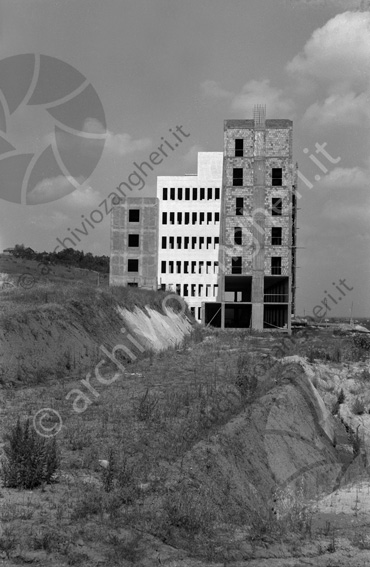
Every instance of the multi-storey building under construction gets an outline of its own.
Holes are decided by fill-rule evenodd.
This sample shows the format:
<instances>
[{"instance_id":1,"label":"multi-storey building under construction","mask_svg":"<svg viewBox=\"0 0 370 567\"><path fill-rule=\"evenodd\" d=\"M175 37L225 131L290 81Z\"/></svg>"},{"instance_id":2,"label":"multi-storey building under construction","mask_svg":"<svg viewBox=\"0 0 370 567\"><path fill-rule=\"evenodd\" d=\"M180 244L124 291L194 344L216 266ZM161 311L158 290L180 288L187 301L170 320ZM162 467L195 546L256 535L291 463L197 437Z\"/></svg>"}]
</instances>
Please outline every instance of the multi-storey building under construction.
<instances>
[{"instance_id":1,"label":"multi-storey building under construction","mask_svg":"<svg viewBox=\"0 0 370 567\"><path fill-rule=\"evenodd\" d=\"M297 170L293 163L292 148L292 121L285 119L266 119L264 107L257 106L252 120L226 120L224 124L224 152L200 152L197 175L158 177L156 198L128 199L114 207L112 214L111 265L110 284L115 285L133 285L171 289L187 301L195 318L213 326L264 329L282 328L289 331L291 314L295 311L296 231L296 204Z\"/></svg>"}]
</instances>

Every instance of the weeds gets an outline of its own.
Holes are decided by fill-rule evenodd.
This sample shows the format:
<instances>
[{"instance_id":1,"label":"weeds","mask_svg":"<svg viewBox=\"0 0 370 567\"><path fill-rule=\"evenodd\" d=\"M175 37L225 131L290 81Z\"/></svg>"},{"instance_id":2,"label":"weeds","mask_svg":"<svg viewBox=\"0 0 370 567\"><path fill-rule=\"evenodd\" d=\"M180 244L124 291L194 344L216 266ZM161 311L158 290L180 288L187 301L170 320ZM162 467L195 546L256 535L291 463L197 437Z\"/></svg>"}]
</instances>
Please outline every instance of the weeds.
<instances>
[{"instance_id":1,"label":"weeds","mask_svg":"<svg viewBox=\"0 0 370 567\"><path fill-rule=\"evenodd\" d=\"M331 412L333 416L339 415L338 414L340 405L337 399L333 404Z\"/></svg>"},{"instance_id":2,"label":"weeds","mask_svg":"<svg viewBox=\"0 0 370 567\"><path fill-rule=\"evenodd\" d=\"M60 460L55 437L50 440L40 436L36 432L30 425L29 419L22 424L19 418L16 424L5 436L4 455L1 464L1 475L5 486L10 488L33 489L45 483L50 483L59 467Z\"/></svg>"},{"instance_id":3,"label":"weeds","mask_svg":"<svg viewBox=\"0 0 370 567\"><path fill-rule=\"evenodd\" d=\"M118 503L118 507L124 504L129 504L133 502L137 495L137 489L134 471L134 467L130 465L126 456L119 458L116 451L111 447L108 452L108 466L103 469L102 478L104 491L108 493L115 492L115 498ZM109 505L111 514L114 515L113 506L114 508L114 501L112 500Z\"/></svg>"},{"instance_id":4,"label":"weeds","mask_svg":"<svg viewBox=\"0 0 370 567\"><path fill-rule=\"evenodd\" d=\"M74 428L69 428L67 432L67 438L69 442L69 448L73 451L80 451L86 447L90 447L92 443L91 435L84 426L79 425Z\"/></svg>"},{"instance_id":5,"label":"weeds","mask_svg":"<svg viewBox=\"0 0 370 567\"><path fill-rule=\"evenodd\" d=\"M333 349L327 350L325 349L315 348L311 346L308 353L308 361L312 364L317 360L321 360L335 362L340 363L343 359L343 354L341 346L335 345Z\"/></svg>"},{"instance_id":6,"label":"weeds","mask_svg":"<svg viewBox=\"0 0 370 567\"><path fill-rule=\"evenodd\" d=\"M10 559L10 554L16 547L16 541L17 541L14 533L12 529L8 526L7 526L3 528L2 533L0 537L0 550L5 553L8 560Z\"/></svg>"},{"instance_id":7,"label":"weeds","mask_svg":"<svg viewBox=\"0 0 370 567\"><path fill-rule=\"evenodd\" d=\"M210 506L205 505L204 499L200 500L198 492L197 494L183 488L178 492L167 496L164 502L164 510L165 514L164 523L165 530L172 528L176 528L185 532L189 535L203 534L208 532L212 524L216 519L216 514L211 511Z\"/></svg>"},{"instance_id":8,"label":"weeds","mask_svg":"<svg viewBox=\"0 0 370 567\"><path fill-rule=\"evenodd\" d=\"M247 399L254 395L258 385L258 381L257 377L254 372L252 358L248 355L243 354L238 356L237 363L237 376L235 384L238 388L243 398Z\"/></svg>"},{"instance_id":9,"label":"weeds","mask_svg":"<svg viewBox=\"0 0 370 567\"><path fill-rule=\"evenodd\" d=\"M353 546L358 548L362 550L369 550L370 548L370 542L367 536L362 533L357 532L354 536L351 542Z\"/></svg>"},{"instance_id":10,"label":"weeds","mask_svg":"<svg viewBox=\"0 0 370 567\"><path fill-rule=\"evenodd\" d=\"M334 528L333 527L332 533L332 537L330 542L327 548L327 551L330 553L335 553L336 551L336 544Z\"/></svg>"},{"instance_id":11,"label":"weeds","mask_svg":"<svg viewBox=\"0 0 370 567\"><path fill-rule=\"evenodd\" d=\"M364 369L361 374L361 379L367 382L370 381L370 373L368 369Z\"/></svg>"},{"instance_id":12,"label":"weeds","mask_svg":"<svg viewBox=\"0 0 370 567\"><path fill-rule=\"evenodd\" d=\"M344 403L345 399L345 395L343 389L344 388L342 388L339 393L337 401L339 405Z\"/></svg>"},{"instance_id":13,"label":"weeds","mask_svg":"<svg viewBox=\"0 0 370 567\"><path fill-rule=\"evenodd\" d=\"M71 518L73 520L84 520L90 516L97 515L102 515L103 511L103 495L95 490L84 493L82 497L78 501L72 513Z\"/></svg>"},{"instance_id":14,"label":"weeds","mask_svg":"<svg viewBox=\"0 0 370 567\"><path fill-rule=\"evenodd\" d=\"M131 539L127 541L119 538L114 534L111 534L108 539L108 543L109 543L113 546L113 550L109 554L107 558L108 562L114 564L121 565L123 560L125 560L135 564L143 557L143 552L140 547L141 536L137 534Z\"/></svg>"},{"instance_id":15,"label":"weeds","mask_svg":"<svg viewBox=\"0 0 370 567\"><path fill-rule=\"evenodd\" d=\"M352 441L353 453L354 458L355 458L360 454L361 448L361 440L358 433L358 428L356 432L356 433L353 437Z\"/></svg>"},{"instance_id":16,"label":"weeds","mask_svg":"<svg viewBox=\"0 0 370 567\"><path fill-rule=\"evenodd\" d=\"M146 391L142 396L140 396L134 408L135 413L138 420L145 422L155 420L158 418L158 407L159 397L155 394L150 394L148 387Z\"/></svg>"},{"instance_id":17,"label":"weeds","mask_svg":"<svg viewBox=\"0 0 370 567\"><path fill-rule=\"evenodd\" d=\"M360 398L356 398L352 406L352 412L356 415L361 415L365 413L365 407L364 403Z\"/></svg>"},{"instance_id":18,"label":"weeds","mask_svg":"<svg viewBox=\"0 0 370 567\"><path fill-rule=\"evenodd\" d=\"M350 356L353 361L360 361L365 359L369 357L370 345L370 336L367 334L356 334L350 338Z\"/></svg>"}]
</instances>

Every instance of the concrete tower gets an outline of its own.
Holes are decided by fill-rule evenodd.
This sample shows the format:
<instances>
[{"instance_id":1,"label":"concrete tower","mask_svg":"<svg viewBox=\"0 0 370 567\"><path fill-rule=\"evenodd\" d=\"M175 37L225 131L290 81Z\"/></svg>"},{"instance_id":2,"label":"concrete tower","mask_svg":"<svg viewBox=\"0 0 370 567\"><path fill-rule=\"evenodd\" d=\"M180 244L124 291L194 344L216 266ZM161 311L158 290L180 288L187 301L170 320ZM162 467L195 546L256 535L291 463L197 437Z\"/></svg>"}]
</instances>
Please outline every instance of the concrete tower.
<instances>
[{"instance_id":1,"label":"concrete tower","mask_svg":"<svg viewBox=\"0 0 370 567\"><path fill-rule=\"evenodd\" d=\"M221 210L218 291L217 301L220 306L220 326L225 327L251 327L255 329L272 328L284 328L290 331L290 320L294 302L295 288L296 202L295 196L297 177L292 154L292 121L287 119L266 119L264 106L255 106L253 120L225 120L224 125L223 179ZM209 319L205 304L205 323Z\"/></svg>"}]
</instances>

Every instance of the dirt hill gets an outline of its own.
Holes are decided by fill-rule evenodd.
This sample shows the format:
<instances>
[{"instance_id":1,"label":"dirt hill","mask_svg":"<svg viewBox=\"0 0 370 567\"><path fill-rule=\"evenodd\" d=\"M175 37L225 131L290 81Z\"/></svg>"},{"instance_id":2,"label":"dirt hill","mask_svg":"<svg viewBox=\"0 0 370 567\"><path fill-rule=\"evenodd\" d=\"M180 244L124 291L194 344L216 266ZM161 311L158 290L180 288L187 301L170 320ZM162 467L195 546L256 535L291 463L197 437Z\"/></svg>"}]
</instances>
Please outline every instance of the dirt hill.
<instances>
[{"instance_id":1,"label":"dirt hill","mask_svg":"<svg viewBox=\"0 0 370 567\"><path fill-rule=\"evenodd\" d=\"M80 375L89 371L102 358L112 366L112 358L107 355L115 348L117 360L128 363L146 351L156 351L180 343L192 328L191 319L174 311L163 302L167 294L134 290L113 290L84 286L77 283L64 285L43 283L26 290L19 287L2 291L0 310L0 374L3 385L43 383L53 378L58 379ZM173 301L175 309L179 310L179 304ZM136 336L136 344L130 331Z\"/></svg>"},{"instance_id":2,"label":"dirt hill","mask_svg":"<svg viewBox=\"0 0 370 567\"><path fill-rule=\"evenodd\" d=\"M367 360L353 362L344 339L316 332L310 337L288 339L276 334L255 334L244 331L195 330L187 315L176 312L176 304L164 309L166 295L129 289L104 291L84 287L47 285L26 291L3 291L0 317L3 378L0 402L0 441L18 416L35 420L40 411L54 412L61 420L55 438L63 457L56 482L26 493L10 488L1 488L0 558L9 566L27 562L43 566L79 565L93 567L100 565L190 567L253 566L280 567L300 565L354 567L369 564L365 526L370 516L366 494L370 487L365 445L356 446L355 425L367 426L366 416L353 416L353 402L360 396L367 412L370 401L366 396ZM73 401L80 390L90 397L82 412ZM334 412L332 408L342 388L346 398ZM106 382L94 379L94 366L99 368ZM89 391L81 378L93 374Z\"/></svg>"}]
</instances>

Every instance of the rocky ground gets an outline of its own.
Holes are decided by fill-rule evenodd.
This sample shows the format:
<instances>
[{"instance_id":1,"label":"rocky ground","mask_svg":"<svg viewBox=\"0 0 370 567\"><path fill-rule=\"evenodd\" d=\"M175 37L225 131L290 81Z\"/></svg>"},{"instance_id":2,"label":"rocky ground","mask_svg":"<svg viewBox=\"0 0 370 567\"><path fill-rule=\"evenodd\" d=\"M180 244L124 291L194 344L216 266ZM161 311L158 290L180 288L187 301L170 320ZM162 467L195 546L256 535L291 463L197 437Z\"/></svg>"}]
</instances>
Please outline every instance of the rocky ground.
<instances>
[{"instance_id":1,"label":"rocky ground","mask_svg":"<svg viewBox=\"0 0 370 567\"><path fill-rule=\"evenodd\" d=\"M370 478L367 460L369 437L369 357L350 361L348 341L327 331L290 339L277 335L209 331L185 340L184 344L155 355L149 352L130 364L120 378L108 386L93 382L98 394L81 414L76 413L68 394L82 382L68 377L39 384L2 385L0 404L0 439L17 416L32 417L41 408L55 408L63 418L63 426L57 440L63 456L57 482L27 492L1 487L0 502L0 565L36 564L40 567L74 565L93 567L99 565L193 567L254 566L279 567L291 566L358 567L370 564ZM120 456L127 456L126 465L134 471L124 487L108 489L100 461L109 459L109 448L115 448ZM130 321L130 329L136 338L151 334L140 321ZM326 350L331 359L315 358L319 347ZM334 361L340 348L344 361Z\"/></svg>"}]
</instances>

